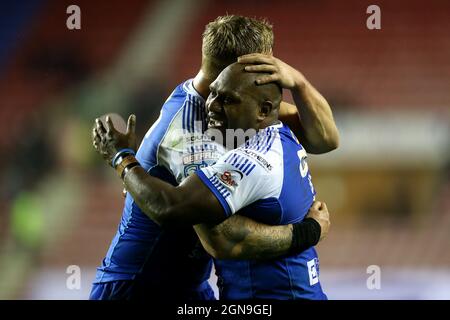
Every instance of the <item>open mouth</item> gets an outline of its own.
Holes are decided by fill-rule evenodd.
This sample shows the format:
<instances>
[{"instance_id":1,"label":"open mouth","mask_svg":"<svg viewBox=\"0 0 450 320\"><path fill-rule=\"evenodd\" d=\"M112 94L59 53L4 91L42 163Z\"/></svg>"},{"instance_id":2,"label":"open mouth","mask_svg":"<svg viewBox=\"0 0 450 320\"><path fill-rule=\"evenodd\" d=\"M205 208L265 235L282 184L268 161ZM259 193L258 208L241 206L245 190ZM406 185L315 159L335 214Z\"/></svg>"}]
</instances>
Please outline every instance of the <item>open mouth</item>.
<instances>
[{"instance_id":1,"label":"open mouth","mask_svg":"<svg viewBox=\"0 0 450 320\"><path fill-rule=\"evenodd\" d=\"M213 119L209 119L208 124L208 126L209 128L214 127L222 127L224 123L224 121L217 120Z\"/></svg>"},{"instance_id":2,"label":"open mouth","mask_svg":"<svg viewBox=\"0 0 450 320\"><path fill-rule=\"evenodd\" d=\"M225 124L225 120L215 114L213 114L209 113L207 118L208 128L220 128L224 127Z\"/></svg>"}]
</instances>

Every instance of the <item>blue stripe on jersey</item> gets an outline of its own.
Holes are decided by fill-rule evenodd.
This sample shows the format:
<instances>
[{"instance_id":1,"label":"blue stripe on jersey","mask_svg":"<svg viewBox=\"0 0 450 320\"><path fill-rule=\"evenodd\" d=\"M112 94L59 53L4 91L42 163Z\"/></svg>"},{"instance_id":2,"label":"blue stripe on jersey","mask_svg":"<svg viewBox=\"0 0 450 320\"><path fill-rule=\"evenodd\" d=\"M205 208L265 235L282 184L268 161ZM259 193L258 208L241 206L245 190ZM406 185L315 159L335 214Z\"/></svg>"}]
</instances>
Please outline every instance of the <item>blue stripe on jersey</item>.
<instances>
[{"instance_id":1,"label":"blue stripe on jersey","mask_svg":"<svg viewBox=\"0 0 450 320\"><path fill-rule=\"evenodd\" d=\"M256 166L256 164L253 164L249 169L249 170L245 172L247 176L248 175L253 171L253 170Z\"/></svg>"},{"instance_id":2,"label":"blue stripe on jersey","mask_svg":"<svg viewBox=\"0 0 450 320\"><path fill-rule=\"evenodd\" d=\"M234 158L234 159L232 163L233 166L235 166L235 164L243 157L238 155Z\"/></svg>"},{"instance_id":3,"label":"blue stripe on jersey","mask_svg":"<svg viewBox=\"0 0 450 320\"><path fill-rule=\"evenodd\" d=\"M183 105L186 107L183 108L182 119L182 128L183 130L187 130L186 125L186 113L187 107L185 106L186 104L186 100Z\"/></svg>"},{"instance_id":4,"label":"blue stripe on jersey","mask_svg":"<svg viewBox=\"0 0 450 320\"><path fill-rule=\"evenodd\" d=\"M213 184L201 170L197 170L195 173L211 191L215 196L216 197L223 208L225 212L225 214L228 218L232 213L231 208L230 209L229 205L225 199L227 198L221 194L216 188ZM229 196L229 192L228 195L226 196Z\"/></svg>"},{"instance_id":5,"label":"blue stripe on jersey","mask_svg":"<svg viewBox=\"0 0 450 320\"><path fill-rule=\"evenodd\" d=\"M222 184L214 175L211 179L210 179L213 184L224 197L225 198L227 198L230 194L226 188Z\"/></svg>"},{"instance_id":6,"label":"blue stripe on jersey","mask_svg":"<svg viewBox=\"0 0 450 320\"><path fill-rule=\"evenodd\" d=\"M246 165L242 171L244 174L248 175L247 172L247 171L249 168L252 164L253 164L250 160L247 165Z\"/></svg>"},{"instance_id":7,"label":"blue stripe on jersey","mask_svg":"<svg viewBox=\"0 0 450 320\"><path fill-rule=\"evenodd\" d=\"M186 122L186 129L190 132L191 130L190 125L190 121L192 110L191 98L189 96L188 98L187 105Z\"/></svg>"},{"instance_id":8,"label":"blue stripe on jersey","mask_svg":"<svg viewBox=\"0 0 450 320\"><path fill-rule=\"evenodd\" d=\"M271 136L271 139L269 140L266 148L263 153L267 153L270 149L272 147L273 143L274 142L277 135L278 131L274 132ZM272 131L274 131L273 129Z\"/></svg>"},{"instance_id":9,"label":"blue stripe on jersey","mask_svg":"<svg viewBox=\"0 0 450 320\"><path fill-rule=\"evenodd\" d=\"M193 96L189 96L189 99L191 111L190 115L189 124L190 131L193 132L194 130L194 124L193 126L195 119L195 108L194 103L192 97Z\"/></svg>"},{"instance_id":10,"label":"blue stripe on jersey","mask_svg":"<svg viewBox=\"0 0 450 320\"><path fill-rule=\"evenodd\" d=\"M202 122L202 130L205 125L206 129L206 120L204 119L205 115L205 109L200 102L196 97L189 95L186 100L183 111L182 120L182 128L189 132L195 132L196 129L200 129L196 124L196 122Z\"/></svg>"},{"instance_id":11,"label":"blue stripe on jersey","mask_svg":"<svg viewBox=\"0 0 450 320\"><path fill-rule=\"evenodd\" d=\"M263 153L263 154L267 153L270 149L273 143L274 142L278 132L278 129L274 127L269 127L263 130L265 131L261 133L259 133L246 142L245 147L243 148L247 149L252 150Z\"/></svg>"},{"instance_id":12,"label":"blue stripe on jersey","mask_svg":"<svg viewBox=\"0 0 450 320\"><path fill-rule=\"evenodd\" d=\"M259 147L257 151L259 151L265 153L270 149L271 145L269 142L270 142L275 135L273 133L273 127L270 127L267 131L265 136L264 137L264 141ZM267 147L265 152L263 152L263 151L265 147Z\"/></svg>"},{"instance_id":13,"label":"blue stripe on jersey","mask_svg":"<svg viewBox=\"0 0 450 320\"><path fill-rule=\"evenodd\" d=\"M265 133L265 134L258 137L258 141L257 146L255 150L257 151L261 151L262 148L266 145L267 145L268 135L267 129Z\"/></svg>"},{"instance_id":14,"label":"blue stripe on jersey","mask_svg":"<svg viewBox=\"0 0 450 320\"><path fill-rule=\"evenodd\" d=\"M231 163L236 156L236 155L235 153L231 153L225 160L224 162L229 163Z\"/></svg>"},{"instance_id":15,"label":"blue stripe on jersey","mask_svg":"<svg viewBox=\"0 0 450 320\"><path fill-rule=\"evenodd\" d=\"M193 133L195 129L194 124L195 126L196 114L197 114L196 111L197 105L195 104L193 99L191 95L190 98L192 111L191 118L191 123L190 128L191 126L191 130Z\"/></svg>"},{"instance_id":16,"label":"blue stripe on jersey","mask_svg":"<svg viewBox=\"0 0 450 320\"><path fill-rule=\"evenodd\" d=\"M233 155L234 154L230 154L224 161L224 162L228 163L230 159Z\"/></svg>"},{"instance_id":17,"label":"blue stripe on jersey","mask_svg":"<svg viewBox=\"0 0 450 320\"><path fill-rule=\"evenodd\" d=\"M238 170L242 170L242 169L249 161L249 159L244 159L246 160L237 167Z\"/></svg>"},{"instance_id":18,"label":"blue stripe on jersey","mask_svg":"<svg viewBox=\"0 0 450 320\"><path fill-rule=\"evenodd\" d=\"M259 135L257 137L256 135L255 142L252 148L255 150L256 150L258 149L261 138Z\"/></svg>"},{"instance_id":19,"label":"blue stripe on jersey","mask_svg":"<svg viewBox=\"0 0 450 320\"><path fill-rule=\"evenodd\" d=\"M237 169L242 171L246 176L253 170L256 165L250 160L241 155L239 155L235 153L231 153L224 161L225 163L229 163Z\"/></svg>"}]
</instances>

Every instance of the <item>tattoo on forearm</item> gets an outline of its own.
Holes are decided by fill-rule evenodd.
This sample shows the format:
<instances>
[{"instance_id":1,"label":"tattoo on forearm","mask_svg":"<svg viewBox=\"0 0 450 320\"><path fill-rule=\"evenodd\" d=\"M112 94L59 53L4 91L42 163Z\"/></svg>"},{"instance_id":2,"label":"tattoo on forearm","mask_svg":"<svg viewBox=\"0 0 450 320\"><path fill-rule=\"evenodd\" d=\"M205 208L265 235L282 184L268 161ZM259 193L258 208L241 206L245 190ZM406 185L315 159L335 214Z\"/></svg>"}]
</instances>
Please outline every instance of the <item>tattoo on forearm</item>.
<instances>
[{"instance_id":1,"label":"tattoo on forearm","mask_svg":"<svg viewBox=\"0 0 450 320\"><path fill-rule=\"evenodd\" d=\"M289 226L270 226L256 222L243 216L235 215L217 226L224 237L229 240L229 253L237 258L258 259L266 259L276 257L288 253L292 240L292 228Z\"/></svg>"}]
</instances>

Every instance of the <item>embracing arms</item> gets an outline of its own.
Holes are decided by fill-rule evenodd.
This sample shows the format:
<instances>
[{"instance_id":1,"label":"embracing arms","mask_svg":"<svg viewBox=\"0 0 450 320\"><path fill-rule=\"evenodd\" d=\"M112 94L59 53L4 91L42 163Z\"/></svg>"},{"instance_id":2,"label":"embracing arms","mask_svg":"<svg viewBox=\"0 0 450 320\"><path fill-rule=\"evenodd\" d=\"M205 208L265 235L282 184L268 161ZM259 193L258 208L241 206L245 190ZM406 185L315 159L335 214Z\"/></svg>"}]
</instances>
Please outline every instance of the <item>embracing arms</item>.
<instances>
[{"instance_id":1,"label":"embracing arms","mask_svg":"<svg viewBox=\"0 0 450 320\"><path fill-rule=\"evenodd\" d=\"M317 243L318 238L306 241L302 236L315 228L317 234L322 238L328 233L329 225L329 216L325 203L315 202L309 212L308 217L314 219L313 226L302 222L295 225L277 226L271 226L256 222L246 217L236 214L227 219L223 208L215 196L195 174L188 178L179 186L175 187L150 175L141 167L137 165L120 172L127 190L144 213L157 223L163 226L194 225L197 232L205 248L211 255L223 259L255 259L275 257L292 252L294 243L294 251L306 248ZM128 129L126 134L122 134L114 129L111 119L107 119L105 127L98 119L93 130L93 145L109 164L118 150L125 148L135 148L136 143L134 133L135 119L132 115L128 121ZM293 234L293 229L300 231Z\"/></svg>"},{"instance_id":2,"label":"embracing arms","mask_svg":"<svg viewBox=\"0 0 450 320\"><path fill-rule=\"evenodd\" d=\"M205 186L196 175L190 176L180 187L174 187L160 180L149 175L140 167L136 166L123 178L126 187L138 205L149 217L162 226L194 225L194 229L198 235L201 242L206 251L215 258L222 259L268 259L290 253L293 245L293 224L272 226L257 222L247 217L235 214L227 218L217 199ZM307 217L315 220L319 226L320 240L327 234L330 226L329 215L325 203L316 201L310 209ZM315 226L300 225L304 230ZM304 249L310 246L300 246Z\"/></svg>"},{"instance_id":3,"label":"embracing arms","mask_svg":"<svg viewBox=\"0 0 450 320\"><path fill-rule=\"evenodd\" d=\"M136 166L124 178L125 186L141 209L153 220L163 226L193 225L205 250L216 259L268 259L291 253L293 242L293 224L272 226L257 222L247 217L235 214L227 218L217 199L201 181L196 175L191 175L180 187L174 187L162 181L147 174L143 168ZM325 203L316 201L310 209L307 217L314 219L320 225L319 232L321 240L327 234L330 226L329 215ZM304 229L310 227L300 226ZM309 246L301 246L305 249Z\"/></svg>"},{"instance_id":4,"label":"embracing arms","mask_svg":"<svg viewBox=\"0 0 450 320\"><path fill-rule=\"evenodd\" d=\"M293 237L297 236L293 232L294 224L273 226L260 223L239 214L235 214L222 222L216 225L205 224L195 225L194 228L199 236L203 246L209 254L218 259L269 259L290 253L292 248ZM309 210L307 217L315 220L320 226L321 233L320 240L324 238L328 233L330 226L329 214L325 203L317 201L315 201Z\"/></svg>"},{"instance_id":5,"label":"embracing arms","mask_svg":"<svg viewBox=\"0 0 450 320\"><path fill-rule=\"evenodd\" d=\"M138 205L141 210L157 223L162 226L169 226L173 227L180 226L193 225L201 223L207 223L216 224L227 218L219 202L212 192L201 182L197 175L192 175L185 180L180 186L175 187L161 180L150 175L140 166L135 166L125 176L123 180L126 188Z\"/></svg>"}]
</instances>

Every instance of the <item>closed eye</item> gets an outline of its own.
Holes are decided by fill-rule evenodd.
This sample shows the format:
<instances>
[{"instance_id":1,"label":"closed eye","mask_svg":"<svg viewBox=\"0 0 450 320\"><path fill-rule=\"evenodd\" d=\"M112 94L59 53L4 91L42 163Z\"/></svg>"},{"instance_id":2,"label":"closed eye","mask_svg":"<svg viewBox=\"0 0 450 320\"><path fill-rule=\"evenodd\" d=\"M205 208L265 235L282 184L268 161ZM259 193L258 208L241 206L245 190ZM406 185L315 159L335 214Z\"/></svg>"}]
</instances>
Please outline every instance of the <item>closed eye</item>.
<instances>
[{"instance_id":1,"label":"closed eye","mask_svg":"<svg viewBox=\"0 0 450 320\"><path fill-rule=\"evenodd\" d=\"M210 91L210 96L213 97L217 96L217 92L213 90Z\"/></svg>"}]
</instances>

